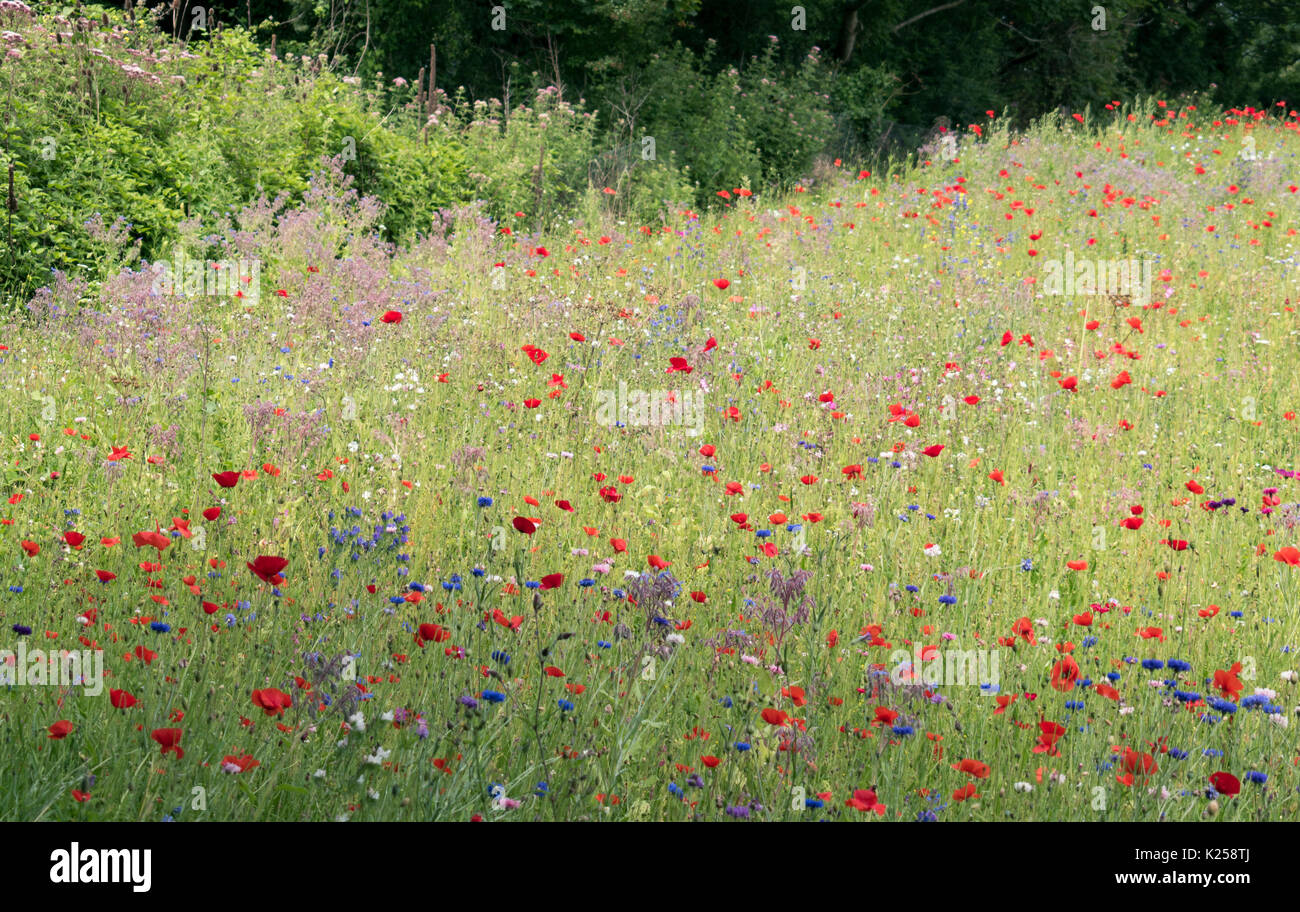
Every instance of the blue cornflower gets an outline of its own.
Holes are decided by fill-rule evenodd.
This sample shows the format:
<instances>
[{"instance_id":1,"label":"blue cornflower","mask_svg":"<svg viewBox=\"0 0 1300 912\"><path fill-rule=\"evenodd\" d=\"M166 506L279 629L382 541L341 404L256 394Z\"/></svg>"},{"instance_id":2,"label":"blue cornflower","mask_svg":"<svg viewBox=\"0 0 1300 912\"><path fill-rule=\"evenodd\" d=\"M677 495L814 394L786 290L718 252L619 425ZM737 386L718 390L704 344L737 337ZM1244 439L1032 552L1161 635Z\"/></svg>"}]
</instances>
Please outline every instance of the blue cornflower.
<instances>
[{"instance_id":1,"label":"blue cornflower","mask_svg":"<svg viewBox=\"0 0 1300 912\"><path fill-rule=\"evenodd\" d=\"M150 624L151 630L158 633L165 633L170 632L171 628L169 624L155 621Z\"/></svg>"},{"instance_id":2,"label":"blue cornflower","mask_svg":"<svg viewBox=\"0 0 1300 912\"><path fill-rule=\"evenodd\" d=\"M574 710L575 706L572 702L564 699L557 700L558 707L565 712L569 712Z\"/></svg>"},{"instance_id":3,"label":"blue cornflower","mask_svg":"<svg viewBox=\"0 0 1300 912\"><path fill-rule=\"evenodd\" d=\"M481 496L477 498L477 505L482 508L491 507L493 504L493 498L486 496Z\"/></svg>"}]
</instances>

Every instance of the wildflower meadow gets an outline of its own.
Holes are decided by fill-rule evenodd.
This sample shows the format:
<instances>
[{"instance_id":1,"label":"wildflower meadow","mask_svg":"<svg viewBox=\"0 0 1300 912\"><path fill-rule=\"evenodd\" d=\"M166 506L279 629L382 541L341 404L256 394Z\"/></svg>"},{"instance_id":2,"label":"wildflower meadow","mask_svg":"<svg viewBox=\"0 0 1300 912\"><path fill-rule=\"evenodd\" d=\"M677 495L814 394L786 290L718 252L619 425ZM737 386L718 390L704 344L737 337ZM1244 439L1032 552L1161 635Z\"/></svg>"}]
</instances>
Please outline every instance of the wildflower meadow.
<instances>
[{"instance_id":1,"label":"wildflower meadow","mask_svg":"<svg viewBox=\"0 0 1300 912\"><path fill-rule=\"evenodd\" d=\"M1233 109L1153 96L1049 114L1020 126L994 108L908 155L865 165L827 157L786 188L723 182L649 220L609 207L540 225L528 181L501 212L476 199L447 201L408 242L387 233L385 206L339 154L315 157L293 187L180 221L175 242L146 256L113 212L83 215L111 268L96 276L59 267L13 308L0 335L3 590L0 818L13 821L1288 821L1300 813L1300 422L1300 320L1295 272L1300 215L1300 114L1285 105ZM2 0L0 14L25 54L63 54L58 28ZM292 64L258 57L259 92L293 91ZM161 54L159 92L189 59ZM622 188L592 187L616 207Z\"/></svg>"}]
</instances>

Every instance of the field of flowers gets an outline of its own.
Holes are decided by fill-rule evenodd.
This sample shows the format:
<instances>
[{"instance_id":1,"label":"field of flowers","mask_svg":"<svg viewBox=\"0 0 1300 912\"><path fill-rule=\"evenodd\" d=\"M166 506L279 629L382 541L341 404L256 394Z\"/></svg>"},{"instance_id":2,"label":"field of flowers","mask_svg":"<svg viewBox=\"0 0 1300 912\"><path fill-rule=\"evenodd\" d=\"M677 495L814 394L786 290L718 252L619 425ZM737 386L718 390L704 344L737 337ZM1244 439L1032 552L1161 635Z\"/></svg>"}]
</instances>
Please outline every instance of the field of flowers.
<instances>
[{"instance_id":1,"label":"field of flowers","mask_svg":"<svg viewBox=\"0 0 1300 912\"><path fill-rule=\"evenodd\" d=\"M665 225L608 224L534 236L528 212L498 225L472 206L444 212L436 231L408 249L375 239L383 212L326 162L302 202L269 201L239 212L170 261L108 278L85 310L83 286L58 275L1 337L5 642L0 817L9 820L1282 820L1300 813L1296 716L1300 640L1295 269L1300 116L1287 110L1214 112L1152 104L1060 118L1012 136L995 116L913 164L874 174L829 164L785 199L724 187L718 214L678 211Z\"/></svg>"}]
</instances>

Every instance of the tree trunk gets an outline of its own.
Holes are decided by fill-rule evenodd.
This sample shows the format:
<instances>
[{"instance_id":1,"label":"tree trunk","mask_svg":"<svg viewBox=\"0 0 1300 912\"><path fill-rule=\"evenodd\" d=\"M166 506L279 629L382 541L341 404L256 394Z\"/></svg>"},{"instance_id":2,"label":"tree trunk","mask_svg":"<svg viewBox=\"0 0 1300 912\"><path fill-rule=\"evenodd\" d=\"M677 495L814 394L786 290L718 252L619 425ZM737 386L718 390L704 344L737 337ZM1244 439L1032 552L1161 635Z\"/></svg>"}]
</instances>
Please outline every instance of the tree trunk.
<instances>
[{"instance_id":1,"label":"tree trunk","mask_svg":"<svg viewBox=\"0 0 1300 912\"><path fill-rule=\"evenodd\" d=\"M859 27L858 17L859 7L852 7L845 10L842 16L839 36L836 49L836 57L841 66L845 66L850 62L856 42L856 38Z\"/></svg>"}]
</instances>

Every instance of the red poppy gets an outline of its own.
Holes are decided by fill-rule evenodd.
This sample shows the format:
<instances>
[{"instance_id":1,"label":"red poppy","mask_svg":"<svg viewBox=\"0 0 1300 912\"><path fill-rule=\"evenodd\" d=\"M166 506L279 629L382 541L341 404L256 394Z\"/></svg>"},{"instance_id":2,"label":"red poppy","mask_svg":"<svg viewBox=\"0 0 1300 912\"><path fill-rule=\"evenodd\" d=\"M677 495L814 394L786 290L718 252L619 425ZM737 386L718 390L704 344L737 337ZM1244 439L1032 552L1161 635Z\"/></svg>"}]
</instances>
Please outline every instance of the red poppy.
<instances>
[{"instance_id":1,"label":"red poppy","mask_svg":"<svg viewBox=\"0 0 1300 912\"><path fill-rule=\"evenodd\" d=\"M535 365L540 365L550 356L547 352L530 344L527 344L521 347L521 351L525 352Z\"/></svg>"},{"instance_id":2,"label":"red poppy","mask_svg":"<svg viewBox=\"0 0 1300 912\"><path fill-rule=\"evenodd\" d=\"M253 561L245 564L252 573L270 585L278 585L285 580L279 573L288 565L288 559L280 556L260 555Z\"/></svg>"},{"instance_id":3,"label":"red poppy","mask_svg":"<svg viewBox=\"0 0 1300 912\"><path fill-rule=\"evenodd\" d=\"M422 648L425 642L435 642L436 643L444 641L450 638L451 632L436 624L426 623L419 626L416 641Z\"/></svg>"},{"instance_id":4,"label":"red poppy","mask_svg":"<svg viewBox=\"0 0 1300 912\"><path fill-rule=\"evenodd\" d=\"M73 731L74 726L69 720L60 720L49 726L49 739L61 740Z\"/></svg>"},{"instance_id":5,"label":"red poppy","mask_svg":"<svg viewBox=\"0 0 1300 912\"><path fill-rule=\"evenodd\" d=\"M237 768L230 772L242 773L247 771L260 765L261 764L248 753L242 756L226 755L223 759L222 764L224 768L228 766L232 766Z\"/></svg>"},{"instance_id":6,"label":"red poppy","mask_svg":"<svg viewBox=\"0 0 1300 912\"><path fill-rule=\"evenodd\" d=\"M1240 791L1240 781L1233 775L1227 772L1221 771L1210 776L1209 781L1216 791L1224 795L1231 796L1237 795Z\"/></svg>"},{"instance_id":7,"label":"red poppy","mask_svg":"<svg viewBox=\"0 0 1300 912\"><path fill-rule=\"evenodd\" d=\"M1029 645L1034 645L1033 627L1032 623L1028 617L1022 617L1015 622L1012 628L1013 635L1023 637Z\"/></svg>"},{"instance_id":8,"label":"red poppy","mask_svg":"<svg viewBox=\"0 0 1300 912\"><path fill-rule=\"evenodd\" d=\"M560 573L552 573L542 577L540 581L540 589L544 591L557 588L563 583L564 575Z\"/></svg>"},{"instance_id":9,"label":"red poppy","mask_svg":"<svg viewBox=\"0 0 1300 912\"><path fill-rule=\"evenodd\" d=\"M149 546L155 547L160 552L171 545L170 539L159 531L143 531L132 534L133 544L138 548Z\"/></svg>"},{"instance_id":10,"label":"red poppy","mask_svg":"<svg viewBox=\"0 0 1300 912\"><path fill-rule=\"evenodd\" d=\"M1066 733L1066 727L1056 723L1043 720L1040 723L1040 733L1038 742L1033 749L1033 753L1045 753L1051 756L1059 756L1059 751L1055 743Z\"/></svg>"},{"instance_id":11,"label":"red poppy","mask_svg":"<svg viewBox=\"0 0 1300 912\"><path fill-rule=\"evenodd\" d=\"M381 321L386 324L399 324L402 322L403 316L401 312L394 310L389 310L382 315Z\"/></svg>"},{"instance_id":12,"label":"red poppy","mask_svg":"<svg viewBox=\"0 0 1300 912\"><path fill-rule=\"evenodd\" d=\"M1053 665L1051 677L1051 686L1058 691L1067 692L1073 689L1077 680L1081 677L1081 671L1075 660L1068 656Z\"/></svg>"},{"instance_id":13,"label":"red poppy","mask_svg":"<svg viewBox=\"0 0 1300 912\"><path fill-rule=\"evenodd\" d=\"M1142 753L1129 748L1125 748L1121 760L1122 775L1116 777L1118 782L1130 787L1140 780L1140 784L1146 784L1152 774L1158 771L1158 765L1153 756L1147 753Z\"/></svg>"},{"instance_id":14,"label":"red poppy","mask_svg":"<svg viewBox=\"0 0 1300 912\"><path fill-rule=\"evenodd\" d=\"M513 527L518 531L528 535L532 535L536 531L537 527L530 519L520 516L516 516L512 521Z\"/></svg>"},{"instance_id":15,"label":"red poppy","mask_svg":"<svg viewBox=\"0 0 1300 912\"><path fill-rule=\"evenodd\" d=\"M293 706L291 696L275 688L264 689L252 691L252 702L257 706L263 709L267 716L282 716L285 710Z\"/></svg>"},{"instance_id":16,"label":"red poppy","mask_svg":"<svg viewBox=\"0 0 1300 912\"><path fill-rule=\"evenodd\" d=\"M1213 685L1223 697L1235 702L1244 685L1237 676L1242 669L1242 663L1238 662L1233 664L1229 670L1216 670L1213 679Z\"/></svg>"},{"instance_id":17,"label":"red poppy","mask_svg":"<svg viewBox=\"0 0 1300 912\"><path fill-rule=\"evenodd\" d=\"M127 691L118 689L110 689L110 702L113 707L119 709L127 709L137 704L138 700L131 694Z\"/></svg>"},{"instance_id":18,"label":"red poppy","mask_svg":"<svg viewBox=\"0 0 1300 912\"><path fill-rule=\"evenodd\" d=\"M886 707L880 706L875 707L875 717L872 723L873 725L892 726L895 721L899 718L899 713Z\"/></svg>"},{"instance_id":19,"label":"red poppy","mask_svg":"<svg viewBox=\"0 0 1300 912\"><path fill-rule=\"evenodd\" d=\"M762 711L761 715L764 721L773 726L784 726L790 718L786 712L772 708L767 708Z\"/></svg>"},{"instance_id":20,"label":"red poppy","mask_svg":"<svg viewBox=\"0 0 1300 912\"><path fill-rule=\"evenodd\" d=\"M183 734L182 729L176 728L153 729L150 737L161 746L160 754L165 755L170 752L174 752L178 760L183 758L184 754L183 749L178 746Z\"/></svg>"},{"instance_id":21,"label":"red poppy","mask_svg":"<svg viewBox=\"0 0 1300 912\"><path fill-rule=\"evenodd\" d=\"M220 486L224 488L233 488L238 482L240 478L240 473L236 471L224 471L212 474L213 479Z\"/></svg>"},{"instance_id":22,"label":"red poppy","mask_svg":"<svg viewBox=\"0 0 1300 912\"><path fill-rule=\"evenodd\" d=\"M221 514L221 508L214 506L203 510L202 514L205 520L212 522L219 518Z\"/></svg>"},{"instance_id":23,"label":"red poppy","mask_svg":"<svg viewBox=\"0 0 1300 912\"><path fill-rule=\"evenodd\" d=\"M968 758L961 760L958 764L951 765L953 769L970 775L975 778L988 778L991 771L988 765L980 761Z\"/></svg>"},{"instance_id":24,"label":"red poppy","mask_svg":"<svg viewBox=\"0 0 1300 912\"><path fill-rule=\"evenodd\" d=\"M879 802L874 791L866 789L859 789L854 791L853 796L846 801L846 807L850 807L863 812L873 812L880 816L885 816L887 807Z\"/></svg>"},{"instance_id":25,"label":"red poppy","mask_svg":"<svg viewBox=\"0 0 1300 912\"><path fill-rule=\"evenodd\" d=\"M1286 546L1274 553L1274 560L1293 566L1300 566L1300 550L1292 546Z\"/></svg>"},{"instance_id":26,"label":"red poppy","mask_svg":"<svg viewBox=\"0 0 1300 912\"><path fill-rule=\"evenodd\" d=\"M1095 689L1100 696L1114 701L1118 701L1120 697L1119 691L1107 684L1103 683L1099 683L1095 685Z\"/></svg>"}]
</instances>

